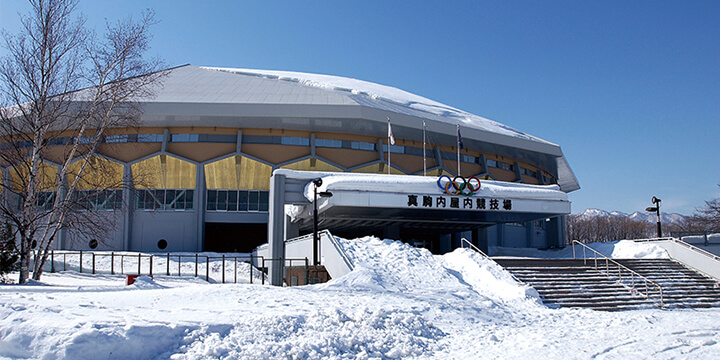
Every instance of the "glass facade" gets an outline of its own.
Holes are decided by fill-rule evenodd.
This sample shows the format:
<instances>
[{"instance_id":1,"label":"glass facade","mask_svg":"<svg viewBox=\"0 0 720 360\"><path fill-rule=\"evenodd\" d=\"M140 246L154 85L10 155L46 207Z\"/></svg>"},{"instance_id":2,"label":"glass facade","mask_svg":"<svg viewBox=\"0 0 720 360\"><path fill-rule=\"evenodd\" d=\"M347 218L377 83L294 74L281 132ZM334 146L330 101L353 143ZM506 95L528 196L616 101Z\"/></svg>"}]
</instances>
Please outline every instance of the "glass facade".
<instances>
[{"instance_id":1,"label":"glass facade","mask_svg":"<svg viewBox=\"0 0 720 360\"><path fill-rule=\"evenodd\" d=\"M206 210L211 211L249 212L264 212L268 211L269 191L247 190L215 189L207 190Z\"/></svg>"}]
</instances>

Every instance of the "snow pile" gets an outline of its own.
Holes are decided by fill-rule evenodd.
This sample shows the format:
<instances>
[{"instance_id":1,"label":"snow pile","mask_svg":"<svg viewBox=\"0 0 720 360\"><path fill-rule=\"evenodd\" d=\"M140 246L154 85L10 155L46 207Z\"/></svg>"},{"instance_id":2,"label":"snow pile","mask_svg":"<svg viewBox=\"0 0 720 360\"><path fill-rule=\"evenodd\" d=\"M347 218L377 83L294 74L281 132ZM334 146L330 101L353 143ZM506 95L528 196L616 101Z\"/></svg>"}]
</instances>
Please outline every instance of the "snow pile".
<instances>
[{"instance_id":1,"label":"snow pile","mask_svg":"<svg viewBox=\"0 0 720 360\"><path fill-rule=\"evenodd\" d=\"M589 243L585 245L601 254L610 258L621 259L651 259L670 258L669 253L658 245L648 242L636 242L632 240L620 240L618 241ZM491 247L490 253L494 256L525 257L559 259L572 259L574 255L575 258L582 259L584 255L589 258L594 258L596 254L580 245L575 245L557 250L542 250L527 248L515 248ZM575 252L573 256L573 248Z\"/></svg>"},{"instance_id":2,"label":"snow pile","mask_svg":"<svg viewBox=\"0 0 720 360\"><path fill-rule=\"evenodd\" d=\"M373 310L363 307L347 313L334 308L317 311L307 315L262 316L250 322L237 324L227 333L209 332L204 328L190 333L184 340L190 344L180 348L180 352L171 359L200 359L215 358L252 359L269 358L308 359L331 358L337 359L402 358L410 356L418 356L428 351L428 347L445 334L425 320L419 312Z\"/></svg>"},{"instance_id":3,"label":"snow pile","mask_svg":"<svg viewBox=\"0 0 720 360\"><path fill-rule=\"evenodd\" d=\"M488 297L505 301L511 301L528 298L540 302L539 294L534 288L526 286L519 285L511 275L503 268L493 261L470 249L456 249L456 250L443 256L447 264L448 268L456 271L461 275L463 280L471 286L475 291Z\"/></svg>"},{"instance_id":4,"label":"snow pile","mask_svg":"<svg viewBox=\"0 0 720 360\"><path fill-rule=\"evenodd\" d=\"M670 258L670 257L666 250L656 244L650 243L640 243L629 240L622 240L614 244L610 257L620 259L657 259Z\"/></svg>"},{"instance_id":5,"label":"snow pile","mask_svg":"<svg viewBox=\"0 0 720 360\"><path fill-rule=\"evenodd\" d=\"M426 249L416 248L399 241L383 240L373 237L366 237L353 240L337 239L354 265L355 271L325 286L332 288L339 286L354 289L382 290L397 292L413 292L427 295L440 292L444 294L453 293L463 297L472 296L480 301L489 300L493 303L498 302L525 300L537 301L539 296L535 290L517 283L508 272L496 263L469 249L458 249L442 256L433 255Z\"/></svg>"}]
</instances>

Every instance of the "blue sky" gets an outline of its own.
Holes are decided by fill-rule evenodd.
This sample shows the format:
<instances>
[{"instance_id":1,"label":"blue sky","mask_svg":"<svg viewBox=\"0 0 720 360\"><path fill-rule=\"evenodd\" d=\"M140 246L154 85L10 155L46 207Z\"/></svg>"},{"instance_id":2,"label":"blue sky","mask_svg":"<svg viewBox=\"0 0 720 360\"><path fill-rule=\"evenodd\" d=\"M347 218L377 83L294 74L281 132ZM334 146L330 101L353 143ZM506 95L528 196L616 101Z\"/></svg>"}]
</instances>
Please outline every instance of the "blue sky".
<instances>
[{"instance_id":1,"label":"blue sky","mask_svg":"<svg viewBox=\"0 0 720 360\"><path fill-rule=\"evenodd\" d=\"M590 207L631 212L649 207L652 195L663 199L663 211L691 214L703 201L720 196L720 32L720 1L522 1L500 2L472 1L267 1L123 1L113 2L81 0L80 9L88 18L89 24L101 30L106 19L112 21L153 7L160 22L155 27L152 54L160 56L170 66L185 64L297 71L346 76L393 86L494 120L560 145L583 188L570 194L574 213ZM0 0L0 27L15 33L18 29L17 12L27 12L27 2Z\"/></svg>"}]
</instances>

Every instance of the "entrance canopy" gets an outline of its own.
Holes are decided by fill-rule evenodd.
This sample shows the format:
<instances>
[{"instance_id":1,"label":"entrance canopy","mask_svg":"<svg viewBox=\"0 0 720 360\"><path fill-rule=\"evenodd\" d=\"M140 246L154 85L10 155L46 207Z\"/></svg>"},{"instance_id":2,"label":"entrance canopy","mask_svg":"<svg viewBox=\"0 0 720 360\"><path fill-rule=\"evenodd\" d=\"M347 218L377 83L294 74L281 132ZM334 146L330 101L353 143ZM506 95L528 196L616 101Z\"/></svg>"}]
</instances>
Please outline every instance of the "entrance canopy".
<instances>
[{"instance_id":1,"label":"entrance canopy","mask_svg":"<svg viewBox=\"0 0 720 360\"><path fill-rule=\"evenodd\" d=\"M399 175L311 172L280 169L274 171L271 180L269 235L270 250L273 258L281 258L284 241L293 232L312 230L316 193L318 214L323 229L329 229L334 232L350 232L370 234L373 230L387 226L399 226L404 228L464 231L509 222L525 222L570 214L570 204L565 193L556 185L532 185L491 181L449 176L431 177Z\"/></svg>"}]
</instances>

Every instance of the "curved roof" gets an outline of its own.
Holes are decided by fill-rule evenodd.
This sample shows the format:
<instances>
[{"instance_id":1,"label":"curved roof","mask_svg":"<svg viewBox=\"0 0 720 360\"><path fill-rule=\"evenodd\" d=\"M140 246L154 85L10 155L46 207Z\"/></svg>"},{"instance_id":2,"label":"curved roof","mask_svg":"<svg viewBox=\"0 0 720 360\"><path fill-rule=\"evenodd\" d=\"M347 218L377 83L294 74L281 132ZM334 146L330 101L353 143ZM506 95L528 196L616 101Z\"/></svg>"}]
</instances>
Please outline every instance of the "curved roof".
<instances>
[{"instance_id":1,"label":"curved roof","mask_svg":"<svg viewBox=\"0 0 720 360\"><path fill-rule=\"evenodd\" d=\"M294 72L194 66L185 65L168 70L151 98L139 99L145 104L143 122L151 126L199 126L238 127L238 120L243 122L242 127L277 128L323 132L343 132L382 137L387 134L387 118L391 119L395 137L422 141L421 128L424 121L435 142L450 145L455 143L456 125L460 126L466 148L502 155L533 164L557 174L560 187L567 192L579 189L577 180L567 164L559 146L499 123L396 88L355 79L334 76Z\"/></svg>"}]
</instances>

